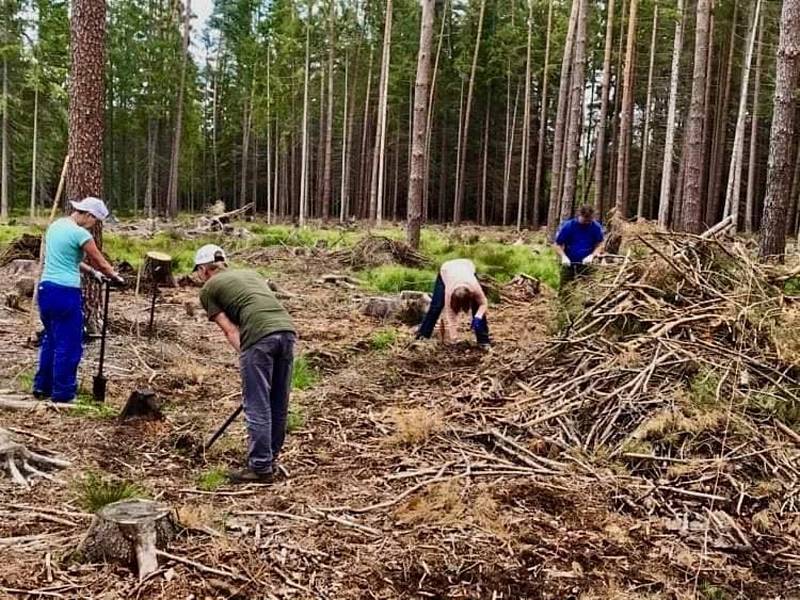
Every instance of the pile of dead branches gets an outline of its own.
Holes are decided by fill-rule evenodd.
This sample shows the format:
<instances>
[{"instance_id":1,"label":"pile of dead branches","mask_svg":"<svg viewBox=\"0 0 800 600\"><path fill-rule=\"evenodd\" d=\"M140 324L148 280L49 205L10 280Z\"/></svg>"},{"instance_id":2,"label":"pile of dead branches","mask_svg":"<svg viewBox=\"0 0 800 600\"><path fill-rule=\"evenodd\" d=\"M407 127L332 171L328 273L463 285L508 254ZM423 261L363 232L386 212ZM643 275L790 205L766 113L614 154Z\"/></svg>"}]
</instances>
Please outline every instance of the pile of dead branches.
<instances>
[{"instance_id":1,"label":"pile of dead branches","mask_svg":"<svg viewBox=\"0 0 800 600\"><path fill-rule=\"evenodd\" d=\"M4 267L13 261L18 259L27 260L38 260L41 244L41 236L28 234L24 234L7 246L0 253L0 267Z\"/></svg>"},{"instance_id":2,"label":"pile of dead branches","mask_svg":"<svg viewBox=\"0 0 800 600\"><path fill-rule=\"evenodd\" d=\"M331 254L331 258L339 262L342 266L357 270L374 267L386 264L394 263L413 268L422 268L431 266L430 260L402 241L394 240L384 236L368 235L351 248L336 251Z\"/></svg>"},{"instance_id":3,"label":"pile of dead branches","mask_svg":"<svg viewBox=\"0 0 800 600\"><path fill-rule=\"evenodd\" d=\"M562 334L534 356L518 356L506 365L498 380L495 366L488 399L512 403L512 416L504 422L517 426L523 437L533 434L545 456L570 456L582 469L619 488L619 500L631 509L681 520L675 527L689 529L693 518L712 531L719 546L742 548L754 542L733 517L747 517L748 528L788 536L800 523L800 355L781 351L785 329L782 291L773 273L753 260L747 247L736 240L653 232L638 236L620 265L597 268L595 273L562 289ZM695 508L686 513L687 506L703 505L706 512ZM723 517L710 512L723 509Z\"/></svg>"}]
</instances>

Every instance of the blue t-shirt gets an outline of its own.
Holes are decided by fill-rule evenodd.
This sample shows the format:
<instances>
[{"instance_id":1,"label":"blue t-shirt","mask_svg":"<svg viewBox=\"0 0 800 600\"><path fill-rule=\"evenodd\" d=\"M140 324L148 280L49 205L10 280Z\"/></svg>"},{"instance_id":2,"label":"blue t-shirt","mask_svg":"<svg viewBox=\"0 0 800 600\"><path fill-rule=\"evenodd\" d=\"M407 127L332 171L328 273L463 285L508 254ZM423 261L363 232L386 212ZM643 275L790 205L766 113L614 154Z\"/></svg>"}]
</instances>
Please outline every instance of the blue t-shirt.
<instances>
[{"instance_id":1,"label":"blue t-shirt","mask_svg":"<svg viewBox=\"0 0 800 600\"><path fill-rule=\"evenodd\" d=\"M580 224L575 217L563 223L558 233L556 240L556 244L564 247L566 255L574 263L579 263L587 256L592 253L597 246L603 241L603 230L601 225L595 221L585 224Z\"/></svg>"},{"instance_id":2,"label":"blue t-shirt","mask_svg":"<svg viewBox=\"0 0 800 600\"><path fill-rule=\"evenodd\" d=\"M80 288L80 271L79 266L84 256L83 247L92 237L91 233L78 225L68 216L54 221L48 228L45 235L45 257L44 268L41 280L72 288Z\"/></svg>"}]
</instances>

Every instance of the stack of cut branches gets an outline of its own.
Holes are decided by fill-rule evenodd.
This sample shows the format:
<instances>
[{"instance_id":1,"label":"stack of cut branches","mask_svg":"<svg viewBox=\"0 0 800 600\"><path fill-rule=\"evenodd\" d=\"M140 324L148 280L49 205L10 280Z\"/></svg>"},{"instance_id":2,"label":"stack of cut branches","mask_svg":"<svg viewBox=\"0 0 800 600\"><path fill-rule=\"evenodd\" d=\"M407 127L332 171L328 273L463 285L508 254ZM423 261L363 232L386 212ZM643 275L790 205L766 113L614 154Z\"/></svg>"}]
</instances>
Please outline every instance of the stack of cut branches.
<instances>
[{"instance_id":1,"label":"stack of cut branches","mask_svg":"<svg viewBox=\"0 0 800 600\"><path fill-rule=\"evenodd\" d=\"M782 291L773 272L753 261L746 246L734 240L653 232L638 236L628 250L628 257L617 269L602 269L562 290L563 334L536 354L511 357L498 378L496 362L483 375L492 382L492 401L506 402L505 424L514 425L521 436L549 440L583 470L619 488L618 500L632 509L677 518L692 504L750 518L749 527L770 527L776 535L800 524L785 519L800 510L800 357L781 353L781 336L797 334L785 331ZM727 530L724 545L749 546L749 537L728 521L708 527ZM698 512L696 519L711 524L711 514Z\"/></svg>"},{"instance_id":2,"label":"stack of cut branches","mask_svg":"<svg viewBox=\"0 0 800 600\"><path fill-rule=\"evenodd\" d=\"M22 259L25 260L38 260L41 244L41 236L28 234L24 234L10 244L0 252L0 267L6 266L14 260Z\"/></svg>"},{"instance_id":3,"label":"stack of cut branches","mask_svg":"<svg viewBox=\"0 0 800 600\"><path fill-rule=\"evenodd\" d=\"M418 268L430 267L431 263L429 259L415 250L405 242L394 240L384 236L377 236L369 235L350 248L336 251L331 254L331 258L341 263L342 265L356 270L366 268L379 266L384 264L395 263L409 267Z\"/></svg>"}]
</instances>

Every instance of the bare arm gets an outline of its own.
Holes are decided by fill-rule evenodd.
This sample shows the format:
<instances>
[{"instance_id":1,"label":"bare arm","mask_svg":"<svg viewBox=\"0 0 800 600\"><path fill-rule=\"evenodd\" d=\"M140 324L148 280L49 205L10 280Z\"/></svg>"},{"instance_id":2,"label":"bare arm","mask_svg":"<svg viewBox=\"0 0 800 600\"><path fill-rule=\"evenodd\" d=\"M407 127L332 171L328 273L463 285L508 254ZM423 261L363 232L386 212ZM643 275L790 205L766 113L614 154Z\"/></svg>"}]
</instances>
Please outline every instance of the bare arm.
<instances>
[{"instance_id":1,"label":"bare arm","mask_svg":"<svg viewBox=\"0 0 800 600\"><path fill-rule=\"evenodd\" d=\"M219 312L213 319L223 332L230 345L238 352L240 351L240 335L238 327L226 316L224 312Z\"/></svg>"},{"instance_id":2,"label":"bare arm","mask_svg":"<svg viewBox=\"0 0 800 600\"><path fill-rule=\"evenodd\" d=\"M91 268L95 268L108 277L112 277L116 275L114 269L101 253L93 239L87 242L83 247L86 259L88 259L88 263L81 263L80 270L86 272L91 272Z\"/></svg>"},{"instance_id":3,"label":"bare arm","mask_svg":"<svg viewBox=\"0 0 800 600\"><path fill-rule=\"evenodd\" d=\"M556 253L560 258L566 256L565 247L563 244L553 244L553 248Z\"/></svg>"},{"instance_id":4,"label":"bare arm","mask_svg":"<svg viewBox=\"0 0 800 600\"><path fill-rule=\"evenodd\" d=\"M479 303L479 306L475 313L475 318L483 318L488 310L488 302L487 298L479 284L476 293L476 297Z\"/></svg>"}]
</instances>

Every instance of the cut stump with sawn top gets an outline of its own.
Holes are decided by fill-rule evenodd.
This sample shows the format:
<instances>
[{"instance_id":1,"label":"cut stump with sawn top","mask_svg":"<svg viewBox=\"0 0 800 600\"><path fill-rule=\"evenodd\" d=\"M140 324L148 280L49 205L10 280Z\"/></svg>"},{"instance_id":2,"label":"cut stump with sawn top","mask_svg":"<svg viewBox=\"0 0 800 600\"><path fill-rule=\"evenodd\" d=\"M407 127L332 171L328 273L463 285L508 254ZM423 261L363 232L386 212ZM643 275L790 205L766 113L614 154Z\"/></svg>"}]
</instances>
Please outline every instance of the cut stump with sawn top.
<instances>
[{"instance_id":1,"label":"cut stump with sawn top","mask_svg":"<svg viewBox=\"0 0 800 600\"><path fill-rule=\"evenodd\" d=\"M165 549L178 533L178 522L174 511L168 506L158 502L142 499L126 499L106 505L96 514L89 530L79 546L78 551L84 562L94 562L105 561L117 563L137 572L140 580L158 569L157 550Z\"/></svg>"},{"instance_id":2,"label":"cut stump with sawn top","mask_svg":"<svg viewBox=\"0 0 800 600\"><path fill-rule=\"evenodd\" d=\"M158 286L163 287L178 287L172 272L172 256L161 252L151 251L146 254L142 274L142 282L145 286L145 289L151 289Z\"/></svg>"}]
</instances>

